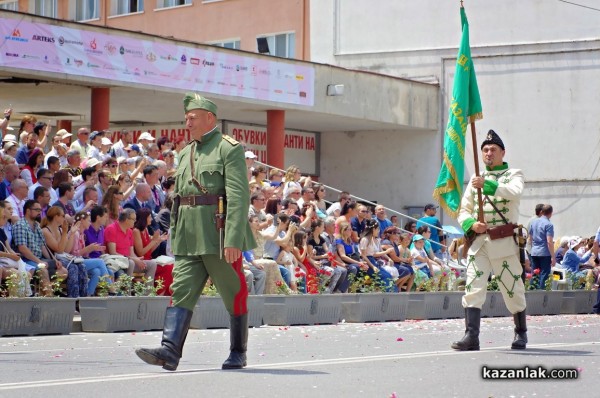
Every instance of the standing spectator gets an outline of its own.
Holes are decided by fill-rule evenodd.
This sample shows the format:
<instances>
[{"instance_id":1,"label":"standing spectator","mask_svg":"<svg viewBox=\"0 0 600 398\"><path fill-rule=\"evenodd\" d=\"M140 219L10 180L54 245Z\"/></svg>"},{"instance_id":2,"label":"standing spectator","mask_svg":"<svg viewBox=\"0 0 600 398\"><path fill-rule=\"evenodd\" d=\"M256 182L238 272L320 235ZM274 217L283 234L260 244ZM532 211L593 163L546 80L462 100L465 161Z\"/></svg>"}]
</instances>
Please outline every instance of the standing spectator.
<instances>
[{"instance_id":1,"label":"standing spectator","mask_svg":"<svg viewBox=\"0 0 600 398\"><path fill-rule=\"evenodd\" d=\"M26 165L32 151L37 148L38 140L38 135L33 132L27 134L26 145L22 147L17 151L16 158L16 162L21 165Z\"/></svg>"},{"instance_id":2,"label":"standing spectator","mask_svg":"<svg viewBox=\"0 0 600 398\"><path fill-rule=\"evenodd\" d=\"M79 160L87 157L88 149L89 151L88 139L90 135L90 132L88 128L83 127L78 130L77 135L77 139L71 144L69 152L76 150L79 154ZM67 159L69 156L67 153Z\"/></svg>"},{"instance_id":3,"label":"standing spectator","mask_svg":"<svg viewBox=\"0 0 600 398\"><path fill-rule=\"evenodd\" d=\"M286 170L286 173L284 179L284 184L283 197L286 198L288 197L288 190L292 188L297 188L299 193L302 188L302 182L307 180L302 177L300 169L297 166L293 165ZM297 200L299 198L293 198Z\"/></svg>"},{"instance_id":4,"label":"standing spectator","mask_svg":"<svg viewBox=\"0 0 600 398\"><path fill-rule=\"evenodd\" d=\"M531 226L532 222L540 217L542 213L542 211L544 204L537 204L535 207L534 212L535 214L529 220L526 226L527 231L529 231ZM531 255L531 251L532 247L531 242L528 238L526 245L526 250L529 255L530 258Z\"/></svg>"},{"instance_id":5,"label":"standing spectator","mask_svg":"<svg viewBox=\"0 0 600 398\"><path fill-rule=\"evenodd\" d=\"M11 184L15 179L19 177L19 167L15 164L10 164L4 168L4 180L0 184L0 200L5 200L12 192L11 188Z\"/></svg>"},{"instance_id":6,"label":"standing spectator","mask_svg":"<svg viewBox=\"0 0 600 398\"><path fill-rule=\"evenodd\" d=\"M383 205L376 205L375 208L375 218L378 223L379 223L380 237L381 237L386 229L392 225L391 221L386 217L386 213L385 208Z\"/></svg>"},{"instance_id":7,"label":"standing spectator","mask_svg":"<svg viewBox=\"0 0 600 398\"><path fill-rule=\"evenodd\" d=\"M538 289L544 289L546 281L551 273L551 267L555 266L554 247L554 227L550 220L553 213L553 209L551 205L545 204L542 209L541 216L533 220L529 229L529 240L531 241L532 249L531 255L532 259L532 266L533 270L540 269L539 280L539 284Z\"/></svg>"},{"instance_id":8,"label":"standing spectator","mask_svg":"<svg viewBox=\"0 0 600 398\"><path fill-rule=\"evenodd\" d=\"M424 216L420 218L416 225L417 229L422 226L427 224L435 226L436 228L430 227L428 228L431 232L431 237L428 239L431 241L432 249L434 253L438 253L441 247L439 244L439 231L437 228L443 228L440 221L436 216L438 206L436 206L433 204L427 204L424 208Z\"/></svg>"}]
</instances>

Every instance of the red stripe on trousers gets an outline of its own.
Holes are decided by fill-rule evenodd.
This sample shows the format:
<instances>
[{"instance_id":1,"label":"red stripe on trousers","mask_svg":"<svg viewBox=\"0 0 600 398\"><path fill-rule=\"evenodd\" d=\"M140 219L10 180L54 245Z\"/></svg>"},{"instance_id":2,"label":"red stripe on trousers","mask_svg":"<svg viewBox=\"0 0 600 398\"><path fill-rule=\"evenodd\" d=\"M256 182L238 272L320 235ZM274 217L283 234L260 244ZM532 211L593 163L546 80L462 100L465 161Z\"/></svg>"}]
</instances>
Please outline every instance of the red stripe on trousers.
<instances>
[{"instance_id":1,"label":"red stripe on trousers","mask_svg":"<svg viewBox=\"0 0 600 398\"><path fill-rule=\"evenodd\" d=\"M242 269L242 256L240 256L232 265L239 279L240 284L240 288L237 294L235 295L233 304L234 316L242 315L247 313L247 302L248 292L246 283L245 276Z\"/></svg>"}]
</instances>

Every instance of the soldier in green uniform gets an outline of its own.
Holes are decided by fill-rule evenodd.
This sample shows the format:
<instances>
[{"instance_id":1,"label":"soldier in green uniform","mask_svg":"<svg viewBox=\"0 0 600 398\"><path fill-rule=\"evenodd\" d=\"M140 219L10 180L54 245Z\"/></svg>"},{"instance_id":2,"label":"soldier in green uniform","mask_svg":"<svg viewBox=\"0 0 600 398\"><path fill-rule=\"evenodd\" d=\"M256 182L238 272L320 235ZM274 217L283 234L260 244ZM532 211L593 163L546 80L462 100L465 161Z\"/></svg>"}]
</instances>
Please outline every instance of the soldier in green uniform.
<instances>
[{"instance_id":1,"label":"soldier in green uniform","mask_svg":"<svg viewBox=\"0 0 600 398\"><path fill-rule=\"evenodd\" d=\"M171 229L172 250L175 256L172 290L172 307L167 309L161 347L153 349L137 349L136 354L147 363L160 366L167 370L176 370L180 359L195 305L209 276L217 288L230 315L230 356L223 364L222 369L237 369L245 367L248 331L247 302L248 294L242 267L241 252L254 248L255 244L248 221L249 193L243 146L230 137L221 133L217 127L217 106L209 100L195 93L188 93L184 98L184 104L186 127L190 130L192 141L182 150L176 175L175 192L176 196L172 210ZM221 213L226 215L221 229L217 228Z\"/></svg>"}]
</instances>

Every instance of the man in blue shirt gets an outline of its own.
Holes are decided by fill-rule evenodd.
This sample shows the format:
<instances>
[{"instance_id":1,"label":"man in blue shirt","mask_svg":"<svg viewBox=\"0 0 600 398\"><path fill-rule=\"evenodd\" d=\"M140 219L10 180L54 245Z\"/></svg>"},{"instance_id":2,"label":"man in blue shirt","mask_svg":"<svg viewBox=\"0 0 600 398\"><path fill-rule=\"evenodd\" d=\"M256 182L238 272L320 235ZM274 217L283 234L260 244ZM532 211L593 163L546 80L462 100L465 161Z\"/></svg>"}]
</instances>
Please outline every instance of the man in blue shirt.
<instances>
[{"instance_id":1,"label":"man in blue shirt","mask_svg":"<svg viewBox=\"0 0 600 398\"><path fill-rule=\"evenodd\" d=\"M441 229L442 227L440 220L436 216L438 206L430 203L424 207L424 216L418 220L417 225L417 229L424 225L429 226L431 233L429 240L432 241L431 244L433 252L436 253L440 252L441 248L439 244L439 230L430 226L431 225L435 226Z\"/></svg>"},{"instance_id":2,"label":"man in blue shirt","mask_svg":"<svg viewBox=\"0 0 600 398\"><path fill-rule=\"evenodd\" d=\"M34 132L30 132L27 137L26 145L18 149L16 156L16 160L17 164L22 165L26 164L28 160L30 153L37 147L38 143L38 134Z\"/></svg>"},{"instance_id":3,"label":"man in blue shirt","mask_svg":"<svg viewBox=\"0 0 600 398\"><path fill-rule=\"evenodd\" d=\"M386 217L386 213L385 208L383 205L377 205L375 208L375 218L379 225L380 232L378 237L382 237L384 232L388 227L392 226L392 222Z\"/></svg>"},{"instance_id":4,"label":"man in blue shirt","mask_svg":"<svg viewBox=\"0 0 600 398\"><path fill-rule=\"evenodd\" d=\"M529 230L529 239L532 245L531 258L533 270L540 269L539 282L538 289L544 289L546 281L550 275L551 269L555 264L554 247L554 229L553 225L550 221L553 211L552 206L547 204L543 206L540 217L532 221Z\"/></svg>"}]
</instances>

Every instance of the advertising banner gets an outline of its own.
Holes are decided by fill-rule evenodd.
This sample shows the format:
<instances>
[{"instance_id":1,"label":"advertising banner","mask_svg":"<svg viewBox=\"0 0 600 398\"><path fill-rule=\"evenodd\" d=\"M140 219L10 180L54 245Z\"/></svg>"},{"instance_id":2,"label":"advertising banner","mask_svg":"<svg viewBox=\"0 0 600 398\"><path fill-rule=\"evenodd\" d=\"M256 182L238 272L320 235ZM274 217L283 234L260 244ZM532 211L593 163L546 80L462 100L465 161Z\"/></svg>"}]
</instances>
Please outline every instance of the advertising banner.
<instances>
[{"instance_id":1,"label":"advertising banner","mask_svg":"<svg viewBox=\"0 0 600 398\"><path fill-rule=\"evenodd\" d=\"M0 66L96 78L214 94L306 106L314 106L315 72L313 66L301 65L220 51L139 39L87 30L6 18L0 18Z\"/></svg>"}]
</instances>

